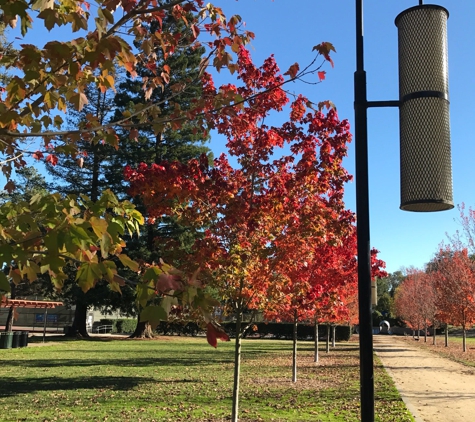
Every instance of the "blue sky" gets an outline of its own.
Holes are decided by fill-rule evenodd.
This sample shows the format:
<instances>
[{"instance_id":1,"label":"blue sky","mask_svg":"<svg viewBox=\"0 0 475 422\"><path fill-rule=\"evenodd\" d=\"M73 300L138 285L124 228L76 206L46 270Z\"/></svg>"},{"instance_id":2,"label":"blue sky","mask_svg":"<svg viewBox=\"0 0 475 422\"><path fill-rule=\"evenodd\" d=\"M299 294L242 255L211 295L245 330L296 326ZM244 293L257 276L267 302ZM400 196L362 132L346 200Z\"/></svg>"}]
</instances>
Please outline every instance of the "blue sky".
<instances>
[{"instance_id":1,"label":"blue sky","mask_svg":"<svg viewBox=\"0 0 475 422\"><path fill-rule=\"evenodd\" d=\"M315 102L329 99L336 104L340 118L347 118L353 127L353 76L355 68L355 2L348 0L323 1L319 0L210 0L213 4L222 7L226 15L239 14L246 23L246 28L256 34L256 38L250 47L255 64L259 64L272 53L284 73L296 61L303 67L313 59L312 46L328 40L336 47L337 53L333 55L335 67L325 66L326 80L319 85L291 84L286 88L297 93L302 93ZM386 261L388 271L393 272L403 267L415 266L420 268L431 259L439 244L446 239L446 233L452 234L460 227L456 221L458 214L457 209L436 213L411 213L399 210L399 139L398 112L396 108L381 109L368 109L371 245L380 250L380 258ZM434 3L449 9L448 31L452 142L452 160L455 204L463 203L475 207L473 188L475 177L475 145L471 125L475 120L475 86L474 75L475 29L473 22L475 15L475 0L441 0ZM369 100L398 100L397 31L394 21L399 12L418 4L418 0L366 0L364 4L365 32L365 66L367 73ZM355 210L355 183L347 186L345 198L348 208ZM223 139L214 136L211 146L216 155L225 151ZM344 166L354 175L354 144L352 144ZM52 34L43 33L44 39L51 39Z\"/></svg>"},{"instance_id":2,"label":"blue sky","mask_svg":"<svg viewBox=\"0 0 475 422\"><path fill-rule=\"evenodd\" d=\"M221 7L227 15L239 14L246 23L246 28L256 34L251 50L254 63L259 64L272 53L283 72L296 61L302 66L312 61L312 47L323 41L332 42L338 53L333 55L335 67L325 66L327 73L324 83L317 85L295 84L286 88L302 93L315 102L330 99L336 104L340 118L348 118L353 128L354 115L353 76L355 68L355 2L347 0L328 1L306 0L291 1L287 0L220 0L212 3ZM399 117L397 108L379 108L368 110L371 245L380 250L380 258L386 261L388 271L393 272L403 267L415 266L421 268L432 258L440 243L447 240L446 233L452 234L461 227L456 221L458 217L457 209L434 213L413 213L400 210L399 153ZM450 101L454 203L475 207L473 187L475 177L475 143L470 123L475 122L475 84L474 77L475 27L472 22L475 15L475 0L441 0L433 3L447 8L450 15L448 23ZM365 0L364 6L365 67L368 85L368 100L398 100L397 30L394 21L399 12L418 4L418 0ZM355 211L355 183L346 187L345 199L348 207ZM344 166L354 175L354 143ZM212 147L216 154L224 150L222 140L214 139Z\"/></svg>"}]
</instances>

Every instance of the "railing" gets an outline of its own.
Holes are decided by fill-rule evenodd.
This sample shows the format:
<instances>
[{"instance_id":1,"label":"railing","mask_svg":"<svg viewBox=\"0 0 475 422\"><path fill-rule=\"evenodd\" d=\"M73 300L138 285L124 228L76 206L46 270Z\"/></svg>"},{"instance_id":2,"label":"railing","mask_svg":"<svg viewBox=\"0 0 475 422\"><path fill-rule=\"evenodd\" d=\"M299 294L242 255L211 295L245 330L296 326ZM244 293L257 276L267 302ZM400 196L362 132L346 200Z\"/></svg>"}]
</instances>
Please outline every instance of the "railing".
<instances>
[{"instance_id":1,"label":"railing","mask_svg":"<svg viewBox=\"0 0 475 422\"><path fill-rule=\"evenodd\" d=\"M100 325L102 326L93 327L93 333L111 333L112 331L113 325Z\"/></svg>"}]
</instances>

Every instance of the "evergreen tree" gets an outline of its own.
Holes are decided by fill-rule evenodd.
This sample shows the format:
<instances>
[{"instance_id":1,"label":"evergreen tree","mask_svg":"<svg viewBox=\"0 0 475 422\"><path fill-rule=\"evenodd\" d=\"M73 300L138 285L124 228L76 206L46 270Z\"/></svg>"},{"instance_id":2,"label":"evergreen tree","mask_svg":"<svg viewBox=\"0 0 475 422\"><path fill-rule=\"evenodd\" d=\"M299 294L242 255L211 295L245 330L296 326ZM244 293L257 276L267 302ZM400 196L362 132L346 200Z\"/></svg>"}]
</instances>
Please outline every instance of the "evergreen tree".
<instances>
[{"instance_id":1,"label":"evergreen tree","mask_svg":"<svg viewBox=\"0 0 475 422\"><path fill-rule=\"evenodd\" d=\"M204 153L212 160L210 150L203 144L209 140L191 124L185 125L178 130L166 125L158 127L151 122L142 122L137 132L137 140L131 140L128 130L124 132L118 141L117 149L108 144L97 143L93 144L87 141L80 142L81 155L73 157L66 155L60 158L56 166L48 165L47 169L54 181L50 185L50 189L66 194L85 194L95 201L105 188L111 188L122 200L127 198L127 186L123 179L123 170L126 165L136 165L143 162L148 164L176 160L185 162ZM175 107L188 108L193 100L202 94L199 82L201 56L205 50L187 48L185 45L171 56L164 58L159 51L155 51L158 68L168 65L173 71L167 86L153 90L149 101L160 105L160 119L172 113ZM118 84L115 97L111 97L98 91L87 91L89 102L80 113L70 115L67 122L69 127L76 127L95 119L101 124L114 119L120 119L132 104L144 101L143 85L125 76L122 82ZM156 262L161 258L169 258L163 245L172 240L181 253L189 253L188 246L191 245L196 234L168 219L147 225L140 239L128 239L127 252L131 258L138 259L148 262ZM85 294L75 285L73 270L70 279L72 285L64 287L63 299L77 305L71 334L87 336L86 326L87 310L89 306L112 309L117 308L128 314L132 313L132 298L130 288L120 298L118 294L101 290L108 289L106 283L97 285ZM173 96L170 87L178 84L186 87L180 94ZM139 324L135 336L144 335L145 324ZM147 76L154 70L143 67L139 70L142 76ZM164 21L163 25L177 25L174 21ZM144 208L137 204L140 211L144 212ZM173 98L173 103L168 99Z\"/></svg>"},{"instance_id":2,"label":"evergreen tree","mask_svg":"<svg viewBox=\"0 0 475 422\"><path fill-rule=\"evenodd\" d=\"M177 131L170 125L156 124L152 121L140 123L137 132L137 140L131 142L126 131L120 141L120 154L114 154L107 166L110 181L115 181L115 186L123 182L122 172L125 165L135 166L142 162L149 164L165 161L178 161L185 162L206 153L211 162L213 158L211 152L204 144L208 141L208 136L204 136L192 123L183 125ZM182 110L189 108L193 100L200 97L202 92L200 81L200 65L205 49L190 49L186 44L178 47L174 54L165 58L160 50L155 52L158 69L168 66L172 71L169 83L152 91L149 101L154 104L158 104L160 108L159 119L167 118L177 106ZM132 240L128 243L127 252L131 257L149 262L156 262L161 258L176 265L180 265L180 255L191 253L191 246L199 233L193 232L189 228L178 225L173 219L167 218L147 225L142 237L136 241ZM115 101L117 106L116 119L120 119L123 113L128 111L135 104L144 102L145 93L141 84L129 78L125 79L119 86ZM139 321L134 337L142 337L148 334L146 321ZM142 77L150 77L155 70L142 66L139 71ZM183 32L187 31L184 25L169 19L163 21L163 26L180 25ZM186 87L178 94L173 91L174 86ZM145 214L145 210L136 199L136 204L141 212ZM157 27L153 24L148 30L156 31Z\"/></svg>"}]
</instances>

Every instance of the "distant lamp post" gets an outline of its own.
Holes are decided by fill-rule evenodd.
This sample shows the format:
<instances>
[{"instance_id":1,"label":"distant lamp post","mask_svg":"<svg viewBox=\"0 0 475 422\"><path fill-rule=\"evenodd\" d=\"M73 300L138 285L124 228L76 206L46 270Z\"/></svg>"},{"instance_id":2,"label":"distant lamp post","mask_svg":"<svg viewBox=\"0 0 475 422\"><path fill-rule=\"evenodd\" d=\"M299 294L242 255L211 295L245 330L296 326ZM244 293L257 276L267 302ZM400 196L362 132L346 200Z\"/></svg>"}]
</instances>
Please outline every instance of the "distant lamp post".
<instances>
[{"instance_id":1,"label":"distant lamp post","mask_svg":"<svg viewBox=\"0 0 475 422\"><path fill-rule=\"evenodd\" d=\"M396 19L399 43L399 101L367 101L366 84L366 73L364 69L363 16L363 0L356 0L356 61L355 84L355 134L356 156L356 202L358 250L358 293L359 313L361 410L362 422L374 422L374 416L373 325L372 327L369 204L367 126L367 108L372 107L400 107L401 189L401 210L422 212L447 210L453 208L450 141L447 52L447 10L440 6L426 5L420 0L419 5L402 12Z\"/></svg>"}]
</instances>

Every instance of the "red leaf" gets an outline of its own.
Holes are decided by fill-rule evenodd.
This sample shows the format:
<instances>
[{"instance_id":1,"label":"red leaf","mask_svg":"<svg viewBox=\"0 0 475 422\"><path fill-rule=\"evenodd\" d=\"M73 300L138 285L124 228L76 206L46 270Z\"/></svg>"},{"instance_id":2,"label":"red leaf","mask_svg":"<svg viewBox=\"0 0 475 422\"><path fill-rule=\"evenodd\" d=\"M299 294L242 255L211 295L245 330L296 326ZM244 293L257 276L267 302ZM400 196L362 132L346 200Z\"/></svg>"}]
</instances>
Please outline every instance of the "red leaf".
<instances>
[{"instance_id":1,"label":"red leaf","mask_svg":"<svg viewBox=\"0 0 475 422\"><path fill-rule=\"evenodd\" d=\"M129 139L137 141L138 139L139 133L137 129L131 129L129 133Z\"/></svg>"},{"instance_id":2,"label":"red leaf","mask_svg":"<svg viewBox=\"0 0 475 422\"><path fill-rule=\"evenodd\" d=\"M292 78L295 78L299 70L299 66L298 63L294 63L289 69L288 71L284 73L284 75L288 75Z\"/></svg>"},{"instance_id":3,"label":"red leaf","mask_svg":"<svg viewBox=\"0 0 475 422\"><path fill-rule=\"evenodd\" d=\"M326 72L324 71L319 71L318 73L319 81L323 81L325 78L325 76Z\"/></svg>"},{"instance_id":4,"label":"red leaf","mask_svg":"<svg viewBox=\"0 0 475 422\"><path fill-rule=\"evenodd\" d=\"M48 162L52 165L54 166L56 165L58 161L58 157L52 154L49 154L46 158L46 162Z\"/></svg>"},{"instance_id":5,"label":"red leaf","mask_svg":"<svg viewBox=\"0 0 475 422\"><path fill-rule=\"evenodd\" d=\"M208 323L207 326L207 340L210 345L215 348L217 348L217 339L216 334L211 323Z\"/></svg>"},{"instance_id":6,"label":"red leaf","mask_svg":"<svg viewBox=\"0 0 475 422\"><path fill-rule=\"evenodd\" d=\"M193 35L195 39L198 38L200 31L199 27L195 25L192 25L191 27L193 34Z\"/></svg>"},{"instance_id":7,"label":"red leaf","mask_svg":"<svg viewBox=\"0 0 475 422\"><path fill-rule=\"evenodd\" d=\"M313 51L317 50L319 54L323 55L325 59L326 60L330 63L333 68L334 66L333 60L330 57L330 51L336 52L335 48L334 47L331 43L327 42L321 42L323 43L317 45L313 47L312 51Z\"/></svg>"},{"instance_id":8,"label":"red leaf","mask_svg":"<svg viewBox=\"0 0 475 422\"><path fill-rule=\"evenodd\" d=\"M336 53L336 49L334 47L332 43L328 42L321 42L323 43L317 45L313 47L312 51L313 51L317 50L319 54L324 55L324 56L327 55L332 51Z\"/></svg>"},{"instance_id":9,"label":"red leaf","mask_svg":"<svg viewBox=\"0 0 475 422\"><path fill-rule=\"evenodd\" d=\"M38 151L34 152L36 153L33 153L32 157L37 160L39 160L43 158L43 156L42 152Z\"/></svg>"},{"instance_id":10,"label":"red leaf","mask_svg":"<svg viewBox=\"0 0 475 422\"><path fill-rule=\"evenodd\" d=\"M12 181L8 181L4 187L4 190L9 191L7 192L12 193L15 189L15 183Z\"/></svg>"},{"instance_id":11,"label":"red leaf","mask_svg":"<svg viewBox=\"0 0 475 422\"><path fill-rule=\"evenodd\" d=\"M144 66L148 69L153 71L157 69L157 65L156 62L149 62Z\"/></svg>"},{"instance_id":12,"label":"red leaf","mask_svg":"<svg viewBox=\"0 0 475 422\"><path fill-rule=\"evenodd\" d=\"M184 286L179 276L170 274L161 273L155 285L156 290L162 292L166 292L172 290L179 290Z\"/></svg>"},{"instance_id":13,"label":"red leaf","mask_svg":"<svg viewBox=\"0 0 475 422\"><path fill-rule=\"evenodd\" d=\"M221 327L211 322L210 321L207 325L207 340L208 342L212 347L217 348L217 340L218 338L223 341L230 341L229 337Z\"/></svg>"}]
</instances>

